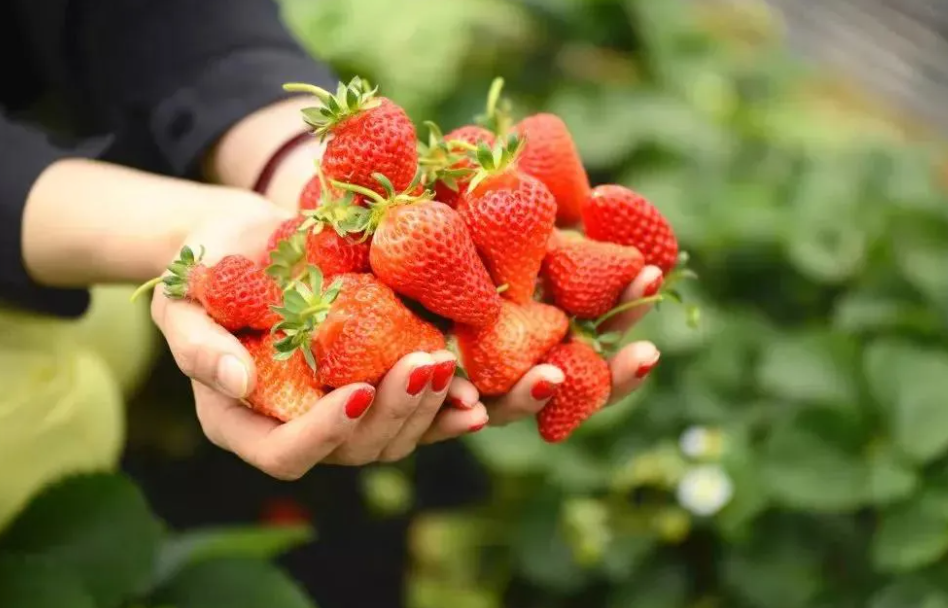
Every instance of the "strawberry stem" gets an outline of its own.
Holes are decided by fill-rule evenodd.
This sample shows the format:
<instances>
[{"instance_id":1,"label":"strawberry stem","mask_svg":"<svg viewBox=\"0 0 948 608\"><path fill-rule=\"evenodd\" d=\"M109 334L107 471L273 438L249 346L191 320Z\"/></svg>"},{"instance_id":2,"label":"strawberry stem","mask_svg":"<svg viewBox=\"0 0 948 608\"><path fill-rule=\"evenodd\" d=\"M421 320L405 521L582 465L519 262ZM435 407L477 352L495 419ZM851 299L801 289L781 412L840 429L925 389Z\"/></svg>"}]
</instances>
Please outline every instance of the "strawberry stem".
<instances>
[{"instance_id":1,"label":"strawberry stem","mask_svg":"<svg viewBox=\"0 0 948 608\"><path fill-rule=\"evenodd\" d=\"M613 308L601 316L592 323L592 328L597 329L606 321L619 314L634 308L654 302L659 302L665 299L661 293L656 295L640 298L626 302Z\"/></svg>"},{"instance_id":2,"label":"strawberry stem","mask_svg":"<svg viewBox=\"0 0 948 608\"><path fill-rule=\"evenodd\" d=\"M188 296L188 282L191 271L200 264L205 252L202 246L197 256L189 246L185 245L181 250L178 258L167 266L168 273L150 280L138 287L129 300L135 301L141 294L161 283L165 284L165 296L171 299L182 299Z\"/></svg>"},{"instance_id":3,"label":"strawberry stem","mask_svg":"<svg viewBox=\"0 0 948 608\"><path fill-rule=\"evenodd\" d=\"M339 83L336 93L332 94L318 86L302 83L288 83L283 85L284 90L291 92L310 93L318 99L319 105L305 108L301 111L304 121L314 129L314 134L322 140L336 125L361 112L378 106L382 101L376 97L377 88L370 88L369 83L356 75L348 84Z\"/></svg>"},{"instance_id":4,"label":"strawberry stem","mask_svg":"<svg viewBox=\"0 0 948 608\"><path fill-rule=\"evenodd\" d=\"M152 289L163 282L163 277L155 277L138 287L133 293L130 297L129 301L132 302L136 301L143 293Z\"/></svg>"},{"instance_id":5,"label":"strawberry stem","mask_svg":"<svg viewBox=\"0 0 948 608\"><path fill-rule=\"evenodd\" d=\"M505 80L501 77L496 77L491 84L488 94L485 114L477 117L476 122L488 128L497 135L502 137L507 135L512 125L512 119L509 100L501 96Z\"/></svg>"}]
</instances>

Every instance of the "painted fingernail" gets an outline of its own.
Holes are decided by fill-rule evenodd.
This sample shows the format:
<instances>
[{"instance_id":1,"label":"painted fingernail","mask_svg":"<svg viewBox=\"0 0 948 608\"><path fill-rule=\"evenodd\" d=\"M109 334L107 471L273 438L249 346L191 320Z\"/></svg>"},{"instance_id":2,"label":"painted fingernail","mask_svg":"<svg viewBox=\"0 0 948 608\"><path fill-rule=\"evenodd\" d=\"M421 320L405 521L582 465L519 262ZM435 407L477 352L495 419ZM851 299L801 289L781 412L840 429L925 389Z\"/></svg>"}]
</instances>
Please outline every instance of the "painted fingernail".
<instances>
[{"instance_id":1,"label":"painted fingernail","mask_svg":"<svg viewBox=\"0 0 948 608\"><path fill-rule=\"evenodd\" d=\"M418 395L425 387L431 379L434 369L434 365L424 365L413 370L410 375L407 390L408 394L412 396Z\"/></svg>"},{"instance_id":2,"label":"painted fingernail","mask_svg":"<svg viewBox=\"0 0 948 608\"><path fill-rule=\"evenodd\" d=\"M641 364L638 368L635 373L635 377L639 379L643 378L650 373L651 370L658 364L660 357L660 353L656 353L656 354L652 360L646 363Z\"/></svg>"},{"instance_id":3,"label":"painted fingernail","mask_svg":"<svg viewBox=\"0 0 948 608\"><path fill-rule=\"evenodd\" d=\"M487 421L484 421L484 422L471 426L468 431L470 433L475 433L481 430L487 426Z\"/></svg>"},{"instance_id":4,"label":"painted fingernail","mask_svg":"<svg viewBox=\"0 0 948 608\"><path fill-rule=\"evenodd\" d=\"M228 395L235 398L242 398L246 396L249 380L249 375L245 365L236 357L232 355L224 355L220 360L218 365L216 382L219 389Z\"/></svg>"},{"instance_id":5,"label":"painted fingernail","mask_svg":"<svg viewBox=\"0 0 948 608\"><path fill-rule=\"evenodd\" d=\"M452 360L446 360L435 365L432 377L432 389L436 392L440 392L447 387L455 371L456 362Z\"/></svg>"},{"instance_id":6,"label":"painted fingernail","mask_svg":"<svg viewBox=\"0 0 948 608\"><path fill-rule=\"evenodd\" d=\"M373 402L375 395L375 389L366 387L358 389L351 394L346 403L345 408L345 412L348 418L353 419L361 417Z\"/></svg>"},{"instance_id":7,"label":"painted fingernail","mask_svg":"<svg viewBox=\"0 0 948 608\"><path fill-rule=\"evenodd\" d=\"M660 275L652 281L644 288L643 293L643 297L650 297L656 295L659 291L663 284L664 279L663 275Z\"/></svg>"},{"instance_id":8,"label":"painted fingernail","mask_svg":"<svg viewBox=\"0 0 948 608\"><path fill-rule=\"evenodd\" d=\"M540 401L548 399L554 395L558 387L558 385L546 380L540 380L531 388L531 395L535 400Z\"/></svg>"},{"instance_id":9,"label":"painted fingernail","mask_svg":"<svg viewBox=\"0 0 948 608\"><path fill-rule=\"evenodd\" d=\"M449 405L454 408L460 410L469 410L473 408L475 404L466 403L461 399L457 397L453 396L449 396L446 400Z\"/></svg>"}]
</instances>

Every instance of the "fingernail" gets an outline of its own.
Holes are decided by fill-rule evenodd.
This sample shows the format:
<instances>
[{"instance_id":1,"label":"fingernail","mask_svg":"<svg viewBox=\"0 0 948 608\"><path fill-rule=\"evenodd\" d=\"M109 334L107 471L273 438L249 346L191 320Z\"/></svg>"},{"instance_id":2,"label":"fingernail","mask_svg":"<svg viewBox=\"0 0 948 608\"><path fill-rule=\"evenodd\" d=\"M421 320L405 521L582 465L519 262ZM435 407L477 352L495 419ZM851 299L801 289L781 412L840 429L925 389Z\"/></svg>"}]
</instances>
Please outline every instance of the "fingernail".
<instances>
[{"instance_id":1,"label":"fingernail","mask_svg":"<svg viewBox=\"0 0 948 608\"><path fill-rule=\"evenodd\" d=\"M242 398L246 396L249 381L248 372L245 366L240 359L232 355L224 355L219 362L217 372L216 384L221 391L234 398Z\"/></svg>"},{"instance_id":2,"label":"fingernail","mask_svg":"<svg viewBox=\"0 0 948 608\"><path fill-rule=\"evenodd\" d=\"M413 370L410 375L407 390L408 394L412 396L418 395L425 387L431 379L434 369L434 365L424 365Z\"/></svg>"},{"instance_id":3,"label":"fingernail","mask_svg":"<svg viewBox=\"0 0 948 608\"><path fill-rule=\"evenodd\" d=\"M558 387L558 385L546 380L540 380L531 388L531 395L535 400L540 401L548 399L554 395Z\"/></svg>"},{"instance_id":4,"label":"fingernail","mask_svg":"<svg viewBox=\"0 0 948 608\"><path fill-rule=\"evenodd\" d=\"M348 399L345 406L345 412L348 418L353 419L361 417L373 402L375 395L374 388L364 387L353 392Z\"/></svg>"},{"instance_id":5,"label":"fingernail","mask_svg":"<svg viewBox=\"0 0 948 608\"><path fill-rule=\"evenodd\" d=\"M470 433L475 433L481 430L487 426L487 421L484 421L484 422L471 426L468 431Z\"/></svg>"},{"instance_id":6,"label":"fingernail","mask_svg":"<svg viewBox=\"0 0 948 608\"><path fill-rule=\"evenodd\" d=\"M473 408L474 404L467 403L457 397L453 396L449 396L446 400L450 406L456 409L465 411Z\"/></svg>"},{"instance_id":7,"label":"fingernail","mask_svg":"<svg viewBox=\"0 0 948 608\"><path fill-rule=\"evenodd\" d=\"M656 353L656 354L652 360L639 366L635 373L635 377L639 379L643 378L650 373L651 370L658 364L660 357L660 353Z\"/></svg>"},{"instance_id":8,"label":"fingernail","mask_svg":"<svg viewBox=\"0 0 948 608\"><path fill-rule=\"evenodd\" d=\"M663 283L664 279L663 275L660 275L652 281L644 288L643 293L643 297L650 297L656 295L659 291Z\"/></svg>"},{"instance_id":9,"label":"fingernail","mask_svg":"<svg viewBox=\"0 0 948 608\"><path fill-rule=\"evenodd\" d=\"M456 365L456 362L452 360L447 360L437 364L434 369L432 379L432 389L436 392L440 392L447 387L454 373Z\"/></svg>"}]
</instances>

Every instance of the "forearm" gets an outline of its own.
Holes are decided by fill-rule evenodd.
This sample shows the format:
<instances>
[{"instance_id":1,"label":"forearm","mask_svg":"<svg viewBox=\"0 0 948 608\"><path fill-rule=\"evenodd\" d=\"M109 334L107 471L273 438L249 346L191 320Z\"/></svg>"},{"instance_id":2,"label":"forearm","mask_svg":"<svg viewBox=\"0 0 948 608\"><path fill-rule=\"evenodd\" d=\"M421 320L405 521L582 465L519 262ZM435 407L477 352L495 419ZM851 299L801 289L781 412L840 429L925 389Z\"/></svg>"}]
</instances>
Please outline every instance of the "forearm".
<instances>
[{"instance_id":1,"label":"forearm","mask_svg":"<svg viewBox=\"0 0 948 608\"><path fill-rule=\"evenodd\" d=\"M39 284L52 287L78 287L99 283L140 282L160 274L172 259L188 233L212 215L238 204L257 204L256 198L242 192L149 174L101 162L78 159L65 159L50 165L38 178L30 192L23 216L22 251L27 272Z\"/></svg>"},{"instance_id":2,"label":"forearm","mask_svg":"<svg viewBox=\"0 0 948 608\"><path fill-rule=\"evenodd\" d=\"M204 163L205 178L212 182L244 189L251 189L267 163L284 143L303 131L306 127L299 110L312 104L312 99L295 97L268 106L252 114L235 124L216 144L210 151ZM319 155L320 145L315 137L311 137L302 144L292 149L279 163L263 195L273 202L286 209L294 209L297 204L300 191L314 173L314 164Z\"/></svg>"}]
</instances>

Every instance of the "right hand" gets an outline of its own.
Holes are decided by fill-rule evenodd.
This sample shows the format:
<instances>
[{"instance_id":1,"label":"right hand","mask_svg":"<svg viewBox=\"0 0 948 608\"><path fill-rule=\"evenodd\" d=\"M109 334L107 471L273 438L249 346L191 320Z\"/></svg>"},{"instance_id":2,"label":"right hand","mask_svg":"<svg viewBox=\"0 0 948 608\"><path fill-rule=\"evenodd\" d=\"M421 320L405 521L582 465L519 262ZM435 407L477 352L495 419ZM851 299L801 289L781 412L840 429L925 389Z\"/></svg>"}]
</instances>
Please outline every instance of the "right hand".
<instances>
[{"instance_id":1,"label":"right hand","mask_svg":"<svg viewBox=\"0 0 948 608\"><path fill-rule=\"evenodd\" d=\"M273 477L286 480L297 479L318 463L361 466L376 461L397 461L411 454L417 445L450 439L478 429L487 423L487 414L473 385L453 377L455 356L447 351L410 353L398 362L376 387L359 383L336 389L320 399L303 416L286 423L258 414L241 402L254 389L255 371L251 357L235 337L211 320L198 303L167 299L160 285L153 293L151 316L164 336L181 371L191 379L198 418L207 439ZM242 198L229 208L226 217L217 216L196 227L181 246L205 247L205 262L211 264L227 254L241 254L260 260L271 232L291 214L262 199ZM367 391L375 397L369 406L353 418L355 408L346 406ZM449 406L441 409L447 398Z\"/></svg>"}]
</instances>

